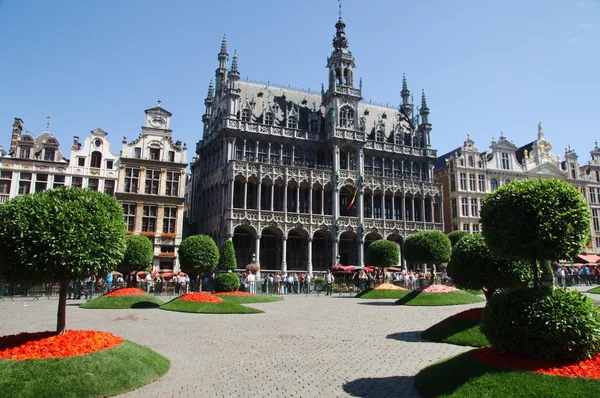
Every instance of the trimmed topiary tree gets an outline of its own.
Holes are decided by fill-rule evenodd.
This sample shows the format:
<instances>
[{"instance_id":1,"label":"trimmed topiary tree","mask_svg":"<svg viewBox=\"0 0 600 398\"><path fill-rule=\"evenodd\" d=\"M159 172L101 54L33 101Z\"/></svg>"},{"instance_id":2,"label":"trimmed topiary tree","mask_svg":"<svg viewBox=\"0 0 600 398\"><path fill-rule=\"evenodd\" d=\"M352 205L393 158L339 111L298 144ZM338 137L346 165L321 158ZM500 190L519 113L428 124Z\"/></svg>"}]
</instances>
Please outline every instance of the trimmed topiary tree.
<instances>
[{"instance_id":1,"label":"trimmed topiary tree","mask_svg":"<svg viewBox=\"0 0 600 398\"><path fill-rule=\"evenodd\" d=\"M215 281L215 290L217 293L222 292L230 292L237 291L240 286L240 280L237 274L230 272L225 273L221 273L216 276Z\"/></svg>"},{"instance_id":2,"label":"trimmed topiary tree","mask_svg":"<svg viewBox=\"0 0 600 398\"><path fill-rule=\"evenodd\" d=\"M590 213L586 200L576 188L566 182L555 179L515 181L502 187L484 198L481 214L482 233L487 246L500 256L516 260L526 261L531 264L535 284L538 285L540 265L547 260L555 261L564 258L575 256L584 248L590 237Z\"/></svg>"},{"instance_id":3,"label":"trimmed topiary tree","mask_svg":"<svg viewBox=\"0 0 600 398\"><path fill-rule=\"evenodd\" d=\"M387 240L380 239L371 243L367 248L366 259L367 263L371 266L382 268L397 265L399 261L399 250L398 245L394 242Z\"/></svg>"},{"instance_id":4,"label":"trimmed topiary tree","mask_svg":"<svg viewBox=\"0 0 600 398\"><path fill-rule=\"evenodd\" d=\"M451 253L452 249L450 239L443 233L439 231L422 231L409 235L406 239L404 247L404 258L410 262L423 264L438 265L450 261ZM435 272L435 267L432 268Z\"/></svg>"},{"instance_id":5,"label":"trimmed topiary tree","mask_svg":"<svg viewBox=\"0 0 600 398\"><path fill-rule=\"evenodd\" d=\"M219 258L218 267L220 270L227 271L231 270L232 271L237 268L237 264L233 242L230 240L225 240L222 245Z\"/></svg>"},{"instance_id":6,"label":"trimmed topiary tree","mask_svg":"<svg viewBox=\"0 0 600 398\"><path fill-rule=\"evenodd\" d=\"M206 272L213 272L215 269L219 260L219 251L216 244L210 236L204 235L195 235L186 238L181 243L178 251L178 255L182 271L193 274L200 274Z\"/></svg>"},{"instance_id":7,"label":"trimmed topiary tree","mask_svg":"<svg viewBox=\"0 0 600 398\"><path fill-rule=\"evenodd\" d=\"M10 282L29 283L45 283L60 282L57 321L57 333L63 333L66 325L66 302L69 280L82 279L92 275L102 275L116 268L124 256L126 226L121 205L111 196L92 190L68 187L62 187L30 195L17 196L0 206L0 277Z\"/></svg>"},{"instance_id":8,"label":"trimmed topiary tree","mask_svg":"<svg viewBox=\"0 0 600 398\"><path fill-rule=\"evenodd\" d=\"M532 281L531 269L527 262L518 262L498 257L488 249L481 234L468 234L460 239L452 251L451 259L448 265L448 274L453 280L457 287L464 289L483 290L487 300L500 288L525 287Z\"/></svg>"},{"instance_id":9,"label":"trimmed topiary tree","mask_svg":"<svg viewBox=\"0 0 600 398\"><path fill-rule=\"evenodd\" d=\"M450 240L451 244L451 247L454 248L459 240L464 237L470 235L470 233L469 232L460 230L456 230L449 233L447 235Z\"/></svg>"},{"instance_id":10,"label":"trimmed topiary tree","mask_svg":"<svg viewBox=\"0 0 600 398\"><path fill-rule=\"evenodd\" d=\"M126 251L123 259L118 267L119 271L125 274L135 271L145 271L149 270L153 262L153 245L149 238L139 235L126 235Z\"/></svg>"},{"instance_id":11,"label":"trimmed topiary tree","mask_svg":"<svg viewBox=\"0 0 600 398\"><path fill-rule=\"evenodd\" d=\"M535 358L546 360L572 360L576 361L589 358L600 352L600 312L591 300L578 292L562 288L541 287L533 289L516 289L500 292L490 299L484 312L481 329L493 347L502 351L522 354Z\"/></svg>"}]
</instances>

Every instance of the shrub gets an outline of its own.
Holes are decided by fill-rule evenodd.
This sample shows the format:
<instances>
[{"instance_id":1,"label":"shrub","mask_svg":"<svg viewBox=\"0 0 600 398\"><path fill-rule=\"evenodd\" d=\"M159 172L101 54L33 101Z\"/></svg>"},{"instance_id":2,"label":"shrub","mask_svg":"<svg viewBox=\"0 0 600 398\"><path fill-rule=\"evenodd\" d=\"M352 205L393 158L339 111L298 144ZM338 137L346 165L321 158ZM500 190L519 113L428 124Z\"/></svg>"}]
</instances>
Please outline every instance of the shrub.
<instances>
[{"instance_id":1,"label":"shrub","mask_svg":"<svg viewBox=\"0 0 600 398\"><path fill-rule=\"evenodd\" d=\"M498 257L488 249L481 234L469 234L458 241L452 252L451 260L448 266L448 274L459 288L478 290L483 289L487 299L499 288L526 287L532 280L531 270L529 264L524 262L518 262Z\"/></svg>"},{"instance_id":2,"label":"shrub","mask_svg":"<svg viewBox=\"0 0 600 398\"><path fill-rule=\"evenodd\" d=\"M372 242L367 249L366 257L367 263L372 266L381 268L396 265L399 261L399 249L397 243L387 240L382 239Z\"/></svg>"},{"instance_id":3,"label":"shrub","mask_svg":"<svg viewBox=\"0 0 600 398\"><path fill-rule=\"evenodd\" d=\"M454 248L458 242L460 240L464 237L470 235L470 233L466 231L458 230L448 233L447 235L450 240L451 244L451 247Z\"/></svg>"},{"instance_id":4,"label":"shrub","mask_svg":"<svg viewBox=\"0 0 600 398\"><path fill-rule=\"evenodd\" d=\"M217 293L222 292L231 292L239 290L240 285L240 280L237 274L230 272L222 273L217 275L215 279L215 290Z\"/></svg>"},{"instance_id":5,"label":"shrub","mask_svg":"<svg viewBox=\"0 0 600 398\"><path fill-rule=\"evenodd\" d=\"M230 240L225 240L222 245L219 258L218 267L221 270L225 271L234 270L237 268L237 264L233 242Z\"/></svg>"},{"instance_id":6,"label":"shrub","mask_svg":"<svg viewBox=\"0 0 600 398\"><path fill-rule=\"evenodd\" d=\"M481 329L493 347L505 352L517 353L543 360L572 360L576 361L589 358L600 352L600 313L591 300L580 293L562 288L553 289L548 287L531 289L517 289L505 291L495 295L490 299L484 312Z\"/></svg>"},{"instance_id":7,"label":"shrub","mask_svg":"<svg viewBox=\"0 0 600 398\"><path fill-rule=\"evenodd\" d=\"M153 245L149 238L139 235L126 235L126 247L125 255L118 268L122 273L127 274L133 271L148 270L152 264L153 260Z\"/></svg>"},{"instance_id":8,"label":"shrub","mask_svg":"<svg viewBox=\"0 0 600 398\"><path fill-rule=\"evenodd\" d=\"M451 252L451 243L449 238L443 233L439 231L422 231L409 235L406 239L404 247L404 256L406 260L413 263L428 264L437 264L446 263L450 260Z\"/></svg>"},{"instance_id":9,"label":"shrub","mask_svg":"<svg viewBox=\"0 0 600 398\"><path fill-rule=\"evenodd\" d=\"M206 272L212 272L216 268L219 258L219 251L215 243L212 238L206 235L196 235L185 238L181 243L178 251L181 268L185 273L199 274Z\"/></svg>"}]
</instances>

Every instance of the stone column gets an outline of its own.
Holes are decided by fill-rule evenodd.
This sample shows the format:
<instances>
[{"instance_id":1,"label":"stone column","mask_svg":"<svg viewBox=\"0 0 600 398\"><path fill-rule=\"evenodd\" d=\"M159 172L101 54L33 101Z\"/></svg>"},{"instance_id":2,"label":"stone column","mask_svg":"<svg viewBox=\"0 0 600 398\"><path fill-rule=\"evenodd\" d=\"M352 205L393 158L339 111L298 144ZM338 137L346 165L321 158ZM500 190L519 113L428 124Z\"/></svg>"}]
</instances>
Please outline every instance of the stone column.
<instances>
[{"instance_id":1,"label":"stone column","mask_svg":"<svg viewBox=\"0 0 600 398\"><path fill-rule=\"evenodd\" d=\"M243 209L246 210L247 208L247 198L248 186L248 182L247 177L244 183L244 188L243 205Z\"/></svg>"},{"instance_id":2,"label":"stone column","mask_svg":"<svg viewBox=\"0 0 600 398\"><path fill-rule=\"evenodd\" d=\"M430 222L433 223L434 223L434 203L433 196L430 200Z\"/></svg>"},{"instance_id":3,"label":"stone column","mask_svg":"<svg viewBox=\"0 0 600 398\"><path fill-rule=\"evenodd\" d=\"M332 263L333 265L337 264L337 257L339 253L339 237L335 235L332 248Z\"/></svg>"},{"instance_id":4,"label":"stone column","mask_svg":"<svg viewBox=\"0 0 600 398\"><path fill-rule=\"evenodd\" d=\"M286 261L287 253L286 245L287 241L287 237L283 235L282 240L282 258L281 269L282 273L286 273L287 271L287 265Z\"/></svg>"},{"instance_id":5,"label":"stone column","mask_svg":"<svg viewBox=\"0 0 600 398\"><path fill-rule=\"evenodd\" d=\"M335 220L339 218L339 185L338 183L339 179L336 174L339 173L339 169L340 169L339 165L340 161L339 157L340 153L339 148L339 144L336 142L334 145L334 172L333 207L333 215Z\"/></svg>"},{"instance_id":6,"label":"stone column","mask_svg":"<svg viewBox=\"0 0 600 398\"><path fill-rule=\"evenodd\" d=\"M308 259L307 272L312 275L313 270L312 257L312 245L313 239L314 238L310 237L308 239Z\"/></svg>"},{"instance_id":7,"label":"stone column","mask_svg":"<svg viewBox=\"0 0 600 398\"><path fill-rule=\"evenodd\" d=\"M283 210L286 214L287 213L287 195L288 187L287 180L286 180L283 186L284 190L283 205ZM286 215L285 220L287 220L287 215Z\"/></svg>"},{"instance_id":8,"label":"stone column","mask_svg":"<svg viewBox=\"0 0 600 398\"><path fill-rule=\"evenodd\" d=\"M296 190L296 213L300 213L300 185L298 182Z\"/></svg>"},{"instance_id":9,"label":"stone column","mask_svg":"<svg viewBox=\"0 0 600 398\"><path fill-rule=\"evenodd\" d=\"M261 236L259 233L256 237L255 250L256 260L256 264L259 265L260 265L260 242Z\"/></svg>"},{"instance_id":10,"label":"stone column","mask_svg":"<svg viewBox=\"0 0 600 398\"><path fill-rule=\"evenodd\" d=\"M425 226L426 222L425 205L425 200L424 196L422 196L421 201L421 212L423 219L423 223Z\"/></svg>"},{"instance_id":11,"label":"stone column","mask_svg":"<svg viewBox=\"0 0 600 398\"><path fill-rule=\"evenodd\" d=\"M392 220L396 220L395 209L395 192L393 192L391 204Z\"/></svg>"},{"instance_id":12,"label":"stone column","mask_svg":"<svg viewBox=\"0 0 600 398\"><path fill-rule=\"evenodd\" d=\"M313 190L312 183L311 181L309 188L309 206L308 204L309 209L308 213L312 216L313 212Z\"/></svg>"},{"instance_id":13,"label":"stone column","mask_svg":"<svg viewBox=\"0 0 600 398\"><path fill-rule=\"evenodd\" d=\"M413 194L413 197L410 203L411 203L411 221L413 222L417 221L415 219L415 199Z\"/></svg>"},{"instance_id":14,"label":"stone column","mask_svg":"<svg viewBox=\"0 0 600 398\"><path fill-rule=\"evenodd\" d=\"M230 180L228 186L229 184L229 196L228 200L229 204L229 208L232 209L234 208L234 180Z\"/></svg>"},{"instance_id":15,"label":"stone column","mask_svg":"<svg viewBox=\"0 0 600 398\"><path fill-rule=\"evenodd\" d=\"M257 209L260 213L261 209L261 196L262 186L262 182L259 175L259 180L257 186Z\"/></svg>"},{"instance_id":16,"label":"stone column","mask_svg":"<svg viewBox=\"0 0 600 398\"><path fill-rule=\"evenodd\" d=\"M324 185L322 185L321 188L321 215L324 215Z\"/></svg>"},{"instance_id":17,"label":"stone column","mask_svg":"<svg viewBox=\"0 0 600 398\"><path fill-rule=\"evenodd\" d=\"M244 140L243 143L243 147L242 158L243 160L247 160L246 157L246 140Z\"/></svg>"},{"instance_id":18,"label":"stone column","mask_svg":"<svg viewBox=\"0 0 600 398\"><path fill-rule=\"evenodd\" d=\"M272 183L270 190L271 190L270 206L270 211L274 211L274 189L275 185L273 180Z\"/></svg>"}]
</instances>

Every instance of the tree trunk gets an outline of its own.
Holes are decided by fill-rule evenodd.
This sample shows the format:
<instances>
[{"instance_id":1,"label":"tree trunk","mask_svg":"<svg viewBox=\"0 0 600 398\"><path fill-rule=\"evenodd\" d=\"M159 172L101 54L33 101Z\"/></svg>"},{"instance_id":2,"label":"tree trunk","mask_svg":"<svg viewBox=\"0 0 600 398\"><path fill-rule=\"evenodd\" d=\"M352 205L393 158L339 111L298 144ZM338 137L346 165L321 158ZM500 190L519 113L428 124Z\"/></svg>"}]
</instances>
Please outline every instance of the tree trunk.
<instances>
[{"instance_id":1,"label":"tree trunk","mask_svg":"<svg viewBox=\"0 0 600 398\"><path fill-rule=\"evenodd\" d=\"M540 286L538 274L537 260L535 259L534 259L530 261L533 277L534 287L538 287Z\"/></svg>"},{"instance_id":2,"label":"tree trunk","mask_svg":"<svg viewBox=\"0 0 600 398\"><path fill-rule=\"evenodd\" d=\"M59 298L57 318L57 328L56 330L58 334L64 334L66 325L66 309L67 293L69 285L69 281L64 281L60 283Z\"/></svg>"},{"instance_id":3,"label":"tree trunk","mask_svg":"<svg viewBox=\"0 0 600 398\"><path fill-rule=\"evenodd\" d=\"M487 302L493 296L497 289L496 287L488 287L482 289Z\"/></svg>"}]
</instances>

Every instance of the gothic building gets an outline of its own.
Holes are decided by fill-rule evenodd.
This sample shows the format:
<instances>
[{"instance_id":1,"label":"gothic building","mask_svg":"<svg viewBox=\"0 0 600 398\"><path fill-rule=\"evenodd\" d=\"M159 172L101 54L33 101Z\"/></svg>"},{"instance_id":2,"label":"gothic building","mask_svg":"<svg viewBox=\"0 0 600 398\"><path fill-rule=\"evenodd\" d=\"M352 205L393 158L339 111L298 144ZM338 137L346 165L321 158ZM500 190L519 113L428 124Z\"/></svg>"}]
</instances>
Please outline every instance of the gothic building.
<instances>
[{"instance_id":1,"label":"gothic building","mask_svg":"<svg viewBox=\"0 0 600 398\"><path fill-rule=\"evenodd\" d=\"M357 84L354 73L355 61L349 47L342 18L337 21L332 54L327 58L328 84L318 93L279 87L241 80L235 53L229 69L227 43L223 37L214 87L211 81L205 103L203 138L196 145L196 156L191 165L191 200L189 213L190 233L209 234L220 244L226 239L233 239L239 268L245 266L254 256L263 270L301 270L309 272L328 269L334 263L365 265L365 250L371 242L380 239L394 240L402 247L407 235L420 230L442 230L441 186L432 180L436 153L431 147L429 109L423 92L420 108L414 109L405 77L402 81L399 109L362 102L362 80Z\"/></svg>"}]
</instances>

